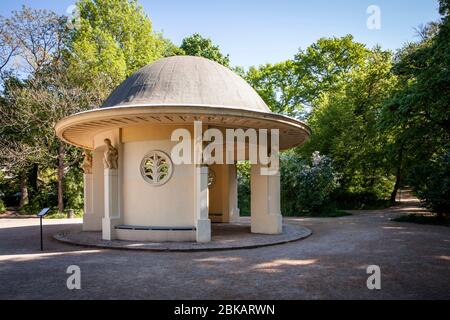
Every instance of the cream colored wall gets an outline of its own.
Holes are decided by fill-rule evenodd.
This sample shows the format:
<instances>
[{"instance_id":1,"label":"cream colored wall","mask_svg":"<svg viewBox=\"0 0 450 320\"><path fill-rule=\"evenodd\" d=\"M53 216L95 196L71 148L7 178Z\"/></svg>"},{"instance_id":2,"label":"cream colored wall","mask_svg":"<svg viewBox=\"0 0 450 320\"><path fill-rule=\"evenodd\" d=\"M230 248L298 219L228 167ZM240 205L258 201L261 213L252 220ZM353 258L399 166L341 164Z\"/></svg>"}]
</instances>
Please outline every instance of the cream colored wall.
<instances>
[{"instance_id":1,"label":"cream colored wall","mask_svg":"<svg viewBox=\"0 0 450 320\"><path fill-rule=\"evenodd\" d=\"M104 176L103 155L104 151L102 147L98 149L93 152L93 164L94 186L94 211L96 214L101 212L101 216L103 217L104 209Z\"/></svg>"},{"instance_id":2,"label":"cream colored wall","mask_svg":"<svg viewBox=\"0 0 450 320\"><path fill-rule=\"evenodd\" d=\"M280 209L280 174L272 175L261 175L261 168L266 167L258 164L258 165L251 165L251 229L252 233L267 234L278 234L282 233L282 217Z\"/></svg>"},{"instance_id":3,"label":"cream colored wall","mask_svg":"<svg viewBox=\"0 0 450 320\"><path fill-rule=\"evenodd\" d=\"M237 172L237 168L235 164L228 166L229 181L228 190L229 194L228 203L229 204L228 209L228 217L227 222L235 222L239 220L240 216L238 205L238 189Z\"/></svg>"},{"instance_id":4,"label":"cream colored wall","mask_svg":"<svg viewBox=\"0 0 450 320\"><path fill-rule=\"evenodd\" d=\"M92 183L92 194L91 192L92 200L92 214L85 214L83 218L83 231L101 231L102 227L102 220L104 213L104 177L102 157L103 157L103 149L102 148L94 150L93 154Z\"/></svg>"},{"instance_id":5,"label":"cream colored wall","mask_svg":"<svg viewBox=\"0 0 450 320\"><path fill-rule=\"evenodd\" d=\"M236 176L234 172L236 169L235 165L212 165L211 167L216 174L216 182L209 190L209 207L210 219L214 222L221 222L226 223L230 222L231 216L237 209L237 185ZM222 215L220 217L216 214Z\"/></svg>"},{"instance_id":6,"label":"cream colored wall","mask_svg":"<svg viewBox=\"0 0 450 320\"><path fill-rule=\"evenodd\" d=\"M174 165L171 179L162 186L154 187L147 183L141 176L140 167L141 161L147 153L153 150L160 150L170 155L171 149L178 142L171 142L170 137L173 130L181 127L164 125L158 126L142 126L123 129L122 133L124 170L123 175L123 201L124 223L130 225L157 226L195 226L196 221L195 212L194 178L195 170L195 165Z\"/></svg>"},{"instance_id":7,"label":"cream colored wall","mask_svg":"<svg viewBox=\"0 0 450 320\"><path fill-rule=\"evenodd\" d=\"M223 186L224 175L223 174L222 165L213 165L209 168L214 171L216 176L216 180L214 184L209 188L209 214L223 214L223 204L222 200Z\"/></svg>"}]
</instances>

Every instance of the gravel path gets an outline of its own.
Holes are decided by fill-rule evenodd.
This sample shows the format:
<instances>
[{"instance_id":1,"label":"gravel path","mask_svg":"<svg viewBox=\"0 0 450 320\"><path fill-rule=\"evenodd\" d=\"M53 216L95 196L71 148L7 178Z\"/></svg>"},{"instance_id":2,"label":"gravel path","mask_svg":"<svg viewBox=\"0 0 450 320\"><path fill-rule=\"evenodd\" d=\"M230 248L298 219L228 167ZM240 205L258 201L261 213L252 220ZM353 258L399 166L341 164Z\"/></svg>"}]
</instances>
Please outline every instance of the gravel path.
<instances>
[{"instance_id":1,"label":"gravel path","mask_svg":"<svg viewBox=\"0 0 450 320\"><path fill-rule=\"evenodd\" d=\"M420 210L412 204L386 210L354 212L353 216L334 219L285 219L290 223L297 223L312 229L313 235L302 241L277 246L245 250L213 252L139 252L84 248L60 243L52 239L52 234L79 227L80 220L63 220L45 221L46 252L39 252L39 221L35 219L0 219L0 299L206 299L450 299L450 231L448 227L418 225L390 222L390 218L402 212L410 212ZM368 265L380 265L382 276L382 290L371 291L366 288L366 269ZM71 265L78 265L81 269L81 290L70 291L66 287L66 268Z\"/></svg>"}]
</instances>

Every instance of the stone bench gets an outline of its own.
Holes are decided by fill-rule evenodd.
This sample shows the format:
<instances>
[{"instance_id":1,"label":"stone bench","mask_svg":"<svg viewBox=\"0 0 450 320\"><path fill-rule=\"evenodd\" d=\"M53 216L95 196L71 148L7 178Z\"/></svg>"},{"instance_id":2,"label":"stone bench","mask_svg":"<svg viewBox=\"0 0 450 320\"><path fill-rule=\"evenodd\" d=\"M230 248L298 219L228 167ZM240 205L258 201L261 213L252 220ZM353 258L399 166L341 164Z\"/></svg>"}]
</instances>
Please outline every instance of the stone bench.
<instances>
[{"instance_id":1,"label":"stone bench","mask_svg":"<svg viewBox=\"0 0 450 320\"><path fill-rule=\"evenodd\" d=\"M115 229L128 230L144 230L151 231L149 230L166 231L194 231L197 229L194 227L164 227L158 226L160 227L150 226L144 226L124 225L119 225L115 227Z\"/></svg>"},{"instance_id":2,"label":"stone bench","mask_svg":"<svg viewBox=\"0 0 450 320\"><path fill-rule=\"evenodd\" d=\"M126 225L119 225L115 227L117 238L121 240L138 241L165 242L194 241L195 241L196 237L196 227L180 227L148 226Z\"/></svg>"}]
</instances>

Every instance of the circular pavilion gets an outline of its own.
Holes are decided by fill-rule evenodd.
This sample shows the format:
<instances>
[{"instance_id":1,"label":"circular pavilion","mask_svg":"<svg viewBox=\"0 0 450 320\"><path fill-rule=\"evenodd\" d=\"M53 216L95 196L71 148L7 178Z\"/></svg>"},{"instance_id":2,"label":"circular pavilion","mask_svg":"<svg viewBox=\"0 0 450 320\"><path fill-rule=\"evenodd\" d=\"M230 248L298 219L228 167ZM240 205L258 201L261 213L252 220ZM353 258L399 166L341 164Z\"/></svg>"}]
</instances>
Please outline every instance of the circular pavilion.
<instances>
[{"instance_id":1,"label":"circular pavilion","mask_svg":"<svg viewBox=\"0 0 450 320\"><path fill-rule=\"evenodd\" d=\"M84 149L85 158L83 163L85 204L83 222L83 231L102 231L103 240L124 240L158 242L175 241L188 241L207 242L211 241L211 222L231 223L239 217L237 190L236 162L249 159L253 142L245 140L241 151L238 144L232 146L232 162L180 162L173 157L173 150L181 142L174 138L174 131L183 129L192 146L188 153L196 154L196 147L204 148L205 143L197 139L197 129L204 131L211 129L224 134L230 129L278 131L279 135L279 150L285 150L303 144L310 135L310 129L302 122L286 116L272 113L262 99L244 80L222 65L201 57L177 56L160 60L141 69L124 81L109 97L100 108L66 117L56 125L56 132L59 138L68 143ZM251 171L251 229L253 233L268 234L282 234L282 218L280 210L280 173L264 175L260 169L270 164L253 163ZM212 140L228 157L231 151L225 148L226 141Z\"/></svg>"}]
</instances>

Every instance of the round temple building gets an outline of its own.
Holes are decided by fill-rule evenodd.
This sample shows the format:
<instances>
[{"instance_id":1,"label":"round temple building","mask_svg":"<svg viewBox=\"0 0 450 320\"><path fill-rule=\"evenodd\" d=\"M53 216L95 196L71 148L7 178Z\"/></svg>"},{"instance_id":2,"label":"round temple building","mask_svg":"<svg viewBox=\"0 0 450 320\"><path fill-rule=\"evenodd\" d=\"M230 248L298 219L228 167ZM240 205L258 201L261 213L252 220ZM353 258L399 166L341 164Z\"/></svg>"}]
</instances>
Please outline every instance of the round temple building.
<instances>
[{"instance_id":1,"label":"round temple building","mask_svg":"<svg viewBox=\"0 0 450 320\"><path fill-rule=\"evenodd\" d=\"M309 128L302 122L286 116L272 113L257 93L245 81L230 70L217 63L201 57L177 56L160 60L139 70L122 83L109 97L100 108L72 115L60 121L56 127L58 137L68 143L84 149L84 204L83 231L102 231L103 240L123 240L156 242L179 241L207 242L211 240L211 223L231 223L239 218L236 162L249 159L257 150L256 146L267 146L267 155L270 159L281 151L303 144L311 134ZM280 176L278 171L268 173L271 163L253 161L251 165L251 232L263 234L278 234L283 232L282 217L280 210ZM238 134L231 136L234 143L229 142L231 129L238 133L245 133L244 139L240 145ZM206 156L205 150L211 151L211 144L214 148L211 159ZM222 155L224 161L215 161ZM257 159L262 158L259 149ZM267 139L262 138L267 131ZM272 132L279 132L276 137ZM224 138L217 138L221 133Z\"/></svg>"}]
</instances>

